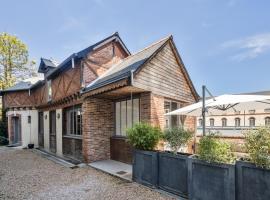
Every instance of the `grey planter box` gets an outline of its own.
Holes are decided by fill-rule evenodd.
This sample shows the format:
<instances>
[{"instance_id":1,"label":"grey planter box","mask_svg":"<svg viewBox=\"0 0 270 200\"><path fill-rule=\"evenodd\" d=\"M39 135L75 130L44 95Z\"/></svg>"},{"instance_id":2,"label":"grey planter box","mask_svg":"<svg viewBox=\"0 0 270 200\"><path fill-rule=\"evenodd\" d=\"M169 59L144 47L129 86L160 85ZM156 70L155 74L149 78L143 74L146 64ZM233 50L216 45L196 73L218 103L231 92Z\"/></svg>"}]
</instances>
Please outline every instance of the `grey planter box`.
<instances>
[{"instance_id":1,"label":"grey planter box","mask_svg":"<svg viewBox=\"0 0 270 200\"><path fill-rule=\"evenodd\" d=\"M158 163L159 167L158 172L158 185L160 189L182 196L187 197L188 191L188 160L188 156L190 155L168 153L164 152L160 152L159 155Z\"/></svg>"},{"instance_id":2,"label":"grey planter box","mask_svg":"<svg viewBox=\"0 0 270 200\"><path fill-rule=\"evenodd\" d=\"M236 182L237 200L269 200L270 198L270 170L263 169L255 166L254 164L247 162L241 161L237 161L236 166L236 174L237 180Z\"/></svg>"},{"instance_id":3,"label":"grey planter box","mask_svg":"<svg viewBox=\"0 0 270 200\"><path fill-rule=\"evenodd\" d=\"M223 164L214 163L210 163L197 159L193 157L189 157L188 164L188 176L189 200L235 200L235 165Z\"/></svg>"},{"instance_id":4,"label":"grey planter box","mask_svg":"<svg viewBox=\"0 0 270 200\"><path fill-rule=\"evenodd\" d=\"M158 152L150 151L134 150L133 153L133 171L132 175L133 180L137 182L148 186L155 187L157 186L158 174Z\"/></svg>"}]
</instances>

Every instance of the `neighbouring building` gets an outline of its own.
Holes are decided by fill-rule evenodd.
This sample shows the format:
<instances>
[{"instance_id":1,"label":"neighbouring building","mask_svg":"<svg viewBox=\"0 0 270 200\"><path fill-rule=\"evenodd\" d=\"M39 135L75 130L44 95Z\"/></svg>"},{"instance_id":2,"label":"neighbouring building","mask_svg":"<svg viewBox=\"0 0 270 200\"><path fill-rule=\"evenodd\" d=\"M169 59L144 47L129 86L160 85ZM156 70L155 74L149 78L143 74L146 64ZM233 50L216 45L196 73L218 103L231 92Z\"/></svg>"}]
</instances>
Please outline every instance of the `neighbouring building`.
<instances>
[{"instance_id":1,"label":"neighbouring building","mask_svg":"<svg viewBox=\"0 0 270 200\"><path fill-rule=\"evenodd\" d=\"M270 104L269 108L263 109L254 110L248 109L242 112L237 111L233 112L225 112L221 115L214 115L206 117L206 128L207 132L215 132L219 134L222 139L236 144L240 144L240 145L244 143L244 133L248 130L257 128L263 126L270 126ZM198 116L197 121L197 135L199 138L202 134L202 118ZM270 91L261 91L263 92L243 93L250 95L270 95Z\"/></svg>"},{"instance_id":2,"label":"neighbouring building","mask_svg":"<svg viewBox=\"0 0 270 200\"><path fill-rule=\"evenodd\" d=\"M198 96L171 36L165 38L147 47L136 53L131 54L117 32L101 41L79 52L73 54L58 65L49 59L41 58L38 72L44 74L44 78L27 80L19 83L15 86L1 92L3 99L3 106L6 111L6 116L8 120L8 132L10 144L17 144L25 146L30 143L34 143L36 147L58 155L87 162L110 159L130 163L132 159L132 149L126 141L126 128L130 127L137 122L146 122L161 128L165 128L182 125L195 131L196 127L196 118L183 116L164 116L165 113L198 101Z\"/></svg>"}]
</instances>

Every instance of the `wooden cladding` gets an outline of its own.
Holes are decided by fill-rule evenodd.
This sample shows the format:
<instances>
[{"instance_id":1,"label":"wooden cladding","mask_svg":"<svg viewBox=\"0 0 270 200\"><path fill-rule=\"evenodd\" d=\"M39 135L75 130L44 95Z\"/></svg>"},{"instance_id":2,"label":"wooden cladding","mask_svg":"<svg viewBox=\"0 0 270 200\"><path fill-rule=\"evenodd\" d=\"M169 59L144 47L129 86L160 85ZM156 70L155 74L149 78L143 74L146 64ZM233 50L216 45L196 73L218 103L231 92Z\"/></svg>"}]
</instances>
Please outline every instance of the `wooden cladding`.
<instances>
[{"instance_id":1,"label":"wooden cladding","mask_svg":"<svg viewBox=\"0 0 270 200\"><path fill-rule=\"evenodd\" d=\"M117 63L124 58L128 56L127 55L123 50L119 44L120 43L112 42L92 52L84 59L83 72L83 83L85 86L92 82L94 80L99 76L101 75L112 66Z\"/></svg>"},{"instance_id":2,"label":"wooden cladding","mask_svg":"<svg viewBox=\"0 0 270 200\"><path fill-rule=\"evenodd\" d=\"M172 45L169 43L153 58L135 75L134 80L134 86L140 88L144 89L148 91L151 91L156 94L177 100L185 102L191 102L195 101L195 97L192 94L191 88L184 73L182 69L183 67L178 62L174 53Z\"/></svg>"}]
</instances>

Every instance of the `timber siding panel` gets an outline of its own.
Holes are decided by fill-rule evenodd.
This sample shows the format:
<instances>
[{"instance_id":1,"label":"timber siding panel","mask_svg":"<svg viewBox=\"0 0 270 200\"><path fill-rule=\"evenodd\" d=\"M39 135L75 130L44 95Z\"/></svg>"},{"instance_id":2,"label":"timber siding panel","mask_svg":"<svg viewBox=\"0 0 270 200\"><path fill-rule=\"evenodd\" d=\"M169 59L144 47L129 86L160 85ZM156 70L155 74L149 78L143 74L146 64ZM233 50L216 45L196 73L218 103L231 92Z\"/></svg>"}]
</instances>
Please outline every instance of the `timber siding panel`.
<instances>
[{"instance_id":1,"label":"timber siding panel","mask_svg":"<svg viewBox=\"0 0 270 200\"><path fill-rule=\"evenodd\" d=\"M97 77L101 75L112 66L128 56L123 50L119 44L120 43L114 42L112 42L88 54L87 57L84 62L83 73L83 81L85 85L87 85L97 78Z\"/></svg>"},{"instance_id":2,"label":"timber siding panel","mask_svg":"<svg viewBox=\"0 0 270 200\"><path fill-rule=\"evenodd\" d=\"M179 65L176 59L175 55L173 51L170 43L169 43L153 58L135 75L134 80L134 86L150 91L158 95L164 96L170 98L190 103L196 101L193 95L190 87L181 69L182 66Z\"/></svg>"},{"instance_id":3,"label":"timber siding panel","mask_svg":"<svg viewBox=\"0 0 270 200\"><path fill-rule=\"evenodd\" d=\"M4 106L5 108L12 107L20 107L29 106L33 106L35 102L33 97L31 96L29 96L29 91L27 90L28 91L24 91L10 92L6 93L3 98L4 98Z\"/></svg>"}]
</instances>

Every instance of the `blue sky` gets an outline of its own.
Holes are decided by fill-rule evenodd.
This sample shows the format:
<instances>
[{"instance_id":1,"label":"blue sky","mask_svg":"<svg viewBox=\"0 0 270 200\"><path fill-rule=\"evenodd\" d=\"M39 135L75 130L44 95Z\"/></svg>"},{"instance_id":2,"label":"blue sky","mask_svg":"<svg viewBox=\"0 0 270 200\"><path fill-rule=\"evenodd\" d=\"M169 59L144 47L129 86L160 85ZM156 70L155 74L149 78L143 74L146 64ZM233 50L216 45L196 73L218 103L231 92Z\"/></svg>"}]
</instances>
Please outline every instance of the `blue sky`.
<instances>
[{"instance_id":1,"label":"blue sky","mask_svg":"<svg viewBox=\"0 0 270 200\"><path fill-rule=\"evenodd\" d=\"M185 0L138 0L134 1L120 0L79 0L75 1L61 0L48 0L44 1L30 0L24 1L16 0L0 0L1 5L0 20L0 32L7 32L16 35L28 45L30 57L38 62L40 57L53 58L60 62L72 53L80 50L100 40L117 30L129 49L134 52L165 36L172 34L178 49L194 84L199 94L201 93L201 85L205 83L210 90L215 95L226 93L236 93L266 90L270 90L270 28L269 24L270 18L270 1L266 0Z\"/></svg>"}]
</instances>

